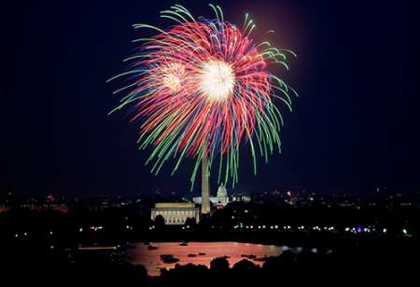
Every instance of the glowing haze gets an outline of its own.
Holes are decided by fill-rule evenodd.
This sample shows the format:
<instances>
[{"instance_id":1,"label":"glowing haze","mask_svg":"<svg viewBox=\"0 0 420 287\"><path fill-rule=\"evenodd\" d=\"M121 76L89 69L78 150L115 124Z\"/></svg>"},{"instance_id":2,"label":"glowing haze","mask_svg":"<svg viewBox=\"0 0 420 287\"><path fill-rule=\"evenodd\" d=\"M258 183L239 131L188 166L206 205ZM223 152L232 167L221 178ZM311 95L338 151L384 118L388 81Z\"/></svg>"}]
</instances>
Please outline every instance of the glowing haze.
<instances>
[{"instance_id":1,"label":"glowing haze","mask_svg":"<svg viewBox=\"0 0 420 287\"><path fill-rule=\"evenodd\" d=\"M235 82L235 77L234 72L231 66L227 62L221 61L210 60L204 64L200 73L199 78L199 88L202 93L207 96L210 101L223 101L227 100L229 96L233 93Z\"/></svg>"},{"instance_id":2,"label":"glowing haze","mask_svg":"<svg viewBox=\"0 0 420 287\"><path fill-rule=\"evenodd\" d=\"M176 157L174 173L185 157L195 158L196 162L191 178L192 184L203 156L209 158L209 168L217 162L218 168L218 181L226 182L230 180L234 183L238 181L239 149L241 143L247 143L254 160L254 172L256 173L256 158L259 154L268 162L268 156L276 149L281 152L280 131L283 121L280 111L273 102L274 98L291 110L291 95L297 95L295 91L282 80L267 70L268 64L279 64L288 69L287 60L290 55L295 56L291 51L274 47L267 41L255 45L250 35L256 26L246 13L242 28L225 20L221 8L210 4L216 15L214 19L196 18L182 5L173 5L170 10L161 11L161 17L173 20L177 23L167 30L144 24L135 24L133 28L149 28L158 34L134 40L135 43L142 42L139 53L124 60L132 63L127 71L110 79L127 76L130 84L114 92L130 91L121 99L121 103L114 111L128 105L132 106L133 116L131 122L140 121L140 148L144 149L149 146L153 146L153 150L147 162L153 162L152 172L157 174L167 160Z\"/></svg>"},{"instance_id":3,"label":"glowing haze","mask_svg":"<svg viewBox=\"0 0 420 287\"><path fill-rule=\"evenodd\" d=\"M164 66L160 68L163 70L159 73L162 73L162 83L159 84L162 85L167 88L168 88L170 93L175 93L181 90L182 85L183 81L185 78L185 67L182 65L178 63L169 63L166 65L162 65Z\"/></svg>"}]
</instances>

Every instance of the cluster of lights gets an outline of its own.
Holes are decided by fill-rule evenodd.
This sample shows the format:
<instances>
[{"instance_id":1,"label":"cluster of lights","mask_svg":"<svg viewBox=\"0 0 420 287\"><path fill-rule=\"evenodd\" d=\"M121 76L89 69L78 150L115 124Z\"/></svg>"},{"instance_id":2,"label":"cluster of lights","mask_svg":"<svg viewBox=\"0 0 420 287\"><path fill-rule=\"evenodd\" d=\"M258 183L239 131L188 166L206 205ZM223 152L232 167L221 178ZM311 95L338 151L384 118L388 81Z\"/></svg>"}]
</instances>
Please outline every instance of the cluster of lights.
<instances>
[{"instance_id":1,"label":"cluster of lights","mask_svg":"<svg viewBox=\"0 0 420 287\"><path fill-rule=\"evenodd\" d=\"M314 226L313 225L312 230L317 231L333 231L335 230L334 226Z\"/></svg>"},{"instance_id":2,"label":"cluster of lights","mask_svg":"<svg viewBox=\"0 0 420 287\"><path fill-rule=\"evenodd\" d=\"M270 229L274 230L275 229L279 229L279 226L277 225L269 225L271 226L265 225L249 225L243 226L243 224L241 223L239 224L234 226L234 229L242 228L249 229ZM290 225L289 227L291 228Z\"/></svg>"},{"instance_id":3,"label":"cluster of lights","mask_svg":"<svg viewBox=\"0 0 420 287\"><path fill-rule=\"evenodd\" d=\"M370 226L366 227L357 226L355 227L347 227L345 228L345 232L353 233L356 234L369 233L376 232L376 228L374 226ZM409 236L408 230L405 228L402 229L402 234L405 236ZM381 230L377 232L381 232L384 234L385 234L389 231L388 230L387 228L384 228Z\"/></svg>"},{"instance_id":4,"label":"cluster of lights","mask_svg":"<svg viewBox=\"0 0 420 287\"><path fill-rule=\"evenodd\" d=\"M296 228L295 228L290 225L278 226L280 225L249 225L243 226L242 222L239 224L234 226L234 229L239 229L243 228L248 229L265 229L278 230L291 231L295 230L302 231L308 230L319 231L334 231L337 229L333 226L320 226L316 225L316 226L309 227L302 225L296 226Z\"/></svg>"},{"instance_id":5,"label":"cluster of lights","mask_svg":"<svg viewBox=\"0 0 420 287\"><path fill-rule=\"evenodd\" d=\"M96 232L96 231L100 231L103 230L103 226L101 225L97 226L90 226L89 229ZM79 230L81 232L84 230L81 228L81 231Z\"/></svg>"},{"instance_id":6,"label":"cluster of lights","mask_svg":"<svg viewBox=\"0 0 420 287\"><path fill-rule=\"evenodd\" d=\"M303 225L298 226L294 228L290 225L285 225L281 227L277 225L243 225L243 222L233 226L234 229L252 229L267 230L265 229L278 230L291 231L295 230L302 231L310 230L320 232L335 232L337 229L333 226L320 226L318 225L306 227ZM363 226L345 227L344 231L348 233L359 234L364 234L373 233L377 232L377 229L375 226L369 225L371 226ZM403 228L401 233L405 236L411 236L407 228ZM386 233L388 232L387 228L382 228L379 232ZM182 229L186 229L183 226Z\"/></svg>"},{"instance_id":7,"label":"cluster of lights","mask_svg":"<svg viewBox=\"0 0 420 287\"><path fill-rule=\"evenodd\" d=\"M357 226L355 227L347 227L345 228L345 232L346 232L357 234L368 233L375 232L376 231L375 227L370 226L366 227ZM383 231L383 233L385 233L387 232L386 228L384 228Z\"/></svg>"},{"instance_id":8,"label":"cluster of lights","mask_svg":"<svg viewBox=\"0 0 420 287\"><path fill-rule=\"evenodd\" d=\"M29 236L29 234L30 233L26 232L21 233L23 234L15 233L15 238L20 238L20 237L24 238Z\"/></svg>"}]
</instances>

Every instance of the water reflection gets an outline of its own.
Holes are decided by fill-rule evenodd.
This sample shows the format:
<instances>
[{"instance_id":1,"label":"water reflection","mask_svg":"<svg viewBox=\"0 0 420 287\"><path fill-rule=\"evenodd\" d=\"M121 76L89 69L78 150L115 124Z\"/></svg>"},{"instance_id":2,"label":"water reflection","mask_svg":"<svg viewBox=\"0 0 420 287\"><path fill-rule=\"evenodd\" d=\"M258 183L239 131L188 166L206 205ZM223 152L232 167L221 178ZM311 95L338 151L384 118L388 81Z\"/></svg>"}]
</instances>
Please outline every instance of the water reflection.
<instances>
[{"instance_id":1,"label":"water reflection","mask_svg":"<svg viewBox=\"0 0 420 287\"><path fill-rule=\"evenodd\" d=\"M283 251L283 247L272 245L267 245L246 243L230 242L191 242L186 246L180 246L180 242L166 242L162 243L151 243L156 249L151 248L147 245L142 243L135 244L135 248L128 251L128 255L132 264L143 264L147 269L150 276L159 276L161 267L169 269L174 267L176 263L163 263L161 256L163 254L170 254L179 259L178 264L184 265L190 263L197 265L204 265L210 268L210 261L217 257L228 256L228 260L231 266L243 259L248 259L261 266L263 262L258 260L265 257L280 255Z\"/></svg>"}]
</instances>

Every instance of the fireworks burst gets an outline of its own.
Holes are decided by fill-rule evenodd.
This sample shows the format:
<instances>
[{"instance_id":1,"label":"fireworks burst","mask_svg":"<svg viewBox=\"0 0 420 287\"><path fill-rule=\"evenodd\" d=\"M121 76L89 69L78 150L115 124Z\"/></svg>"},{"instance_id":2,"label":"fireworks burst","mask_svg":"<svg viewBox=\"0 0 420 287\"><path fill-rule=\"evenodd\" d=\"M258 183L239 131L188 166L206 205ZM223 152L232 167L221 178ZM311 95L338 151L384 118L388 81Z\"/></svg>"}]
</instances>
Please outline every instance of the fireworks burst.
<instances>
[{"instance_id":1,"label":"fireworks burst","mask_svg":"<svg viewBox=\"0 0 420 287\"><path fill-rule=\"evenodd\" d=\"M130 84L113 93L129 90L128 94L121 99L121 104L112 111L131 105L134 112L131 122L141 120L139 143L142 150L151 145L154 149L146 163L153 162L152 172L157 174L167 160L172 157L178 157L172 175L185 157L195 158L196 162L191 178L193 186L198 167L204 157L209 159L209 172L215 158L219 156L218 173L218 181L228 182L231 178L233 184L238 181L239 149L241 143L248 142L253 158L255 175L257 169L256 158L258 153L268 161L268 155L273 153L276 148L281 153L280 130L283 120L280 112L272 101L277 98L291 110L291 94L298 94L278 77L272 74L266 69L268 64L273 63L282 65L288 70L287 56L296 56L292 51L273 47L267 41L256 45L250 37L255 25L246 13L242 29L224 19L221 7L210 4L216 15L216 19L196 18L182 5L173 5L170 10L161 11L161 17L173 20L178 23L165 31L153 26L135 23L134 28L150 28L158 33L152 37L133 40L142 43L140 52L124 61L133 61L127 71L112 78L108 81L124 76L129 76Z\"/></svg>"}]
</instances>

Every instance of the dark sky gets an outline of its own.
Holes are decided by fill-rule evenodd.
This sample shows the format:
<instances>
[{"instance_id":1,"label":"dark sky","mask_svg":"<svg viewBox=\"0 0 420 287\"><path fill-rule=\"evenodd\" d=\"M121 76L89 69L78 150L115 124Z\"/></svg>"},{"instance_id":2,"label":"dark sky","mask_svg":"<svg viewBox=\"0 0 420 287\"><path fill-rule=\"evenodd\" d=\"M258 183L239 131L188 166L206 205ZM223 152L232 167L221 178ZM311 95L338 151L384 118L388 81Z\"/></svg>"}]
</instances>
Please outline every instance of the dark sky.
<instances>
[{"instance_id":1,"label":"dark sky","mask_svg":"<svg viewBox=\"0 0 420 287\"><path fill-rule=\"evenodd\" d=\"M21 1L4 7L7 47L11 50L3 54L8 76L2 88L3 126L0 189L14 187L17 193L34 194L90 195L147 193L158 188L164 191L176 191L187 194L192 165L188 162L171 178L171 161L158 177L152 176L144 163L150 151L138 151L136 147L137 126L129 124L124 112L107 117L107 112L118 103L119 98L111 94L121 83L105 84L106 79L124 70L123 58L131 54L136 46L130 40L147 35L147 31L131 29L132 23L148 23L166 28L172 22L159 18L159 12L178 2L191 10L196 15L214 17L206 1ZM227 20L242 23L244 13L249 12L257 23L256 37L271 29L277 30L273 42L278 46L294 50L300 57L291 63L291 70L287 73L281 72L280 76L299 91L301 97L295 100L294 112L290 113L283 107L285 126L282 132L283 154L272 156L268 165L259 164L258 176L253 176L250 153L247 148L242 150L238 191L260 191L285 188L308 189L327 193L362 192L376 186L386 186L411 189L420 187L419 170L418 128L413 115L415 108L404 106L403 96L409 93L405 86L403 61L404 47L403 1L259 1L212 1L223 6Z\"/></svg>"}]
</instances>

